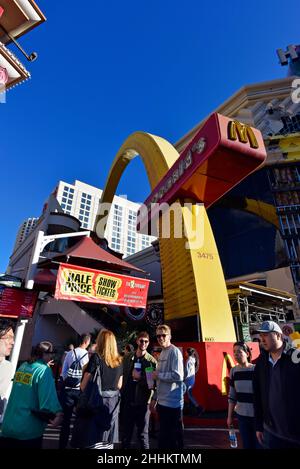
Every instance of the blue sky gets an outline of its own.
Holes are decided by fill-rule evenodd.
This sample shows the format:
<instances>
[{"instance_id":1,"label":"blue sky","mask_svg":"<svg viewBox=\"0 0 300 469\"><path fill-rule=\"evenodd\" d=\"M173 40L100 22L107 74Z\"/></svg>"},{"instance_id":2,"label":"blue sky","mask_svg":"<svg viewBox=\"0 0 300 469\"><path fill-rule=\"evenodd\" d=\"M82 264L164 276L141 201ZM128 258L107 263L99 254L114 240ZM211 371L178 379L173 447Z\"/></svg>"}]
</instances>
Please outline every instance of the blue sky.
<instances>
[{"instance_id":1,"label":"blue sky","mask_svg":"<svg viewBox=\"0 0 300 469\"><path fill-rule=\"evenodd\" d=\"M60 179L72 183L76 178L102 189L112 161L118 149L130 133L140 130L159 135L174 143L188 131L243 85L286 76L286 68L279 66L275 50L293 43L300 43L299 22L299 1L292 0L287 3L277 0L242 2L236 0L207 2L196 0L138 0L118 1L91 0L87 2L76 0L36 0L48 21L19 40L28 53L35 49L40 57L33 63L29 63L18 53L20 59L32 74L32 80L8 92L6 104L0 104L1 126L1 167L0 178L2 218L0 237L0 273L5 271L19 224L28 217L39 216L44 202ZM137 159L129 165L118 188L118 193L127 194L129 199L142 202L149 193L149 185L141 162Z\"/></svg>"}]
</instances>

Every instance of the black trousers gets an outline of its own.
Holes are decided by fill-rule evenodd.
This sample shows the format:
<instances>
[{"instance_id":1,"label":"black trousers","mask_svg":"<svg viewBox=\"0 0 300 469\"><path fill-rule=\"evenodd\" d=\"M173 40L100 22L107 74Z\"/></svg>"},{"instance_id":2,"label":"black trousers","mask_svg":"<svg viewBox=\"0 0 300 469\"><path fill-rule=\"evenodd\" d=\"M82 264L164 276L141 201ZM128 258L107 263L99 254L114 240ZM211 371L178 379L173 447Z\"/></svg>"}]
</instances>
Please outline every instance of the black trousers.
<instances>
[{"instance_id":1,"label":"black trousers","mask_svg":"<svg viewBox=\"0 0 300 469\"><path fill-rule=\"evenodd\" d=\"M59 444L59 449L65 449L68 444L70 432L70 424L73 411L77 405L80 393L80 390L74 389L63 389L60 396L60 400L63 410L64 415L60 433Z\"/></svg>"},{"instance_id":2,"label":"black trousers","mask_svg":"<svg viewBox=\"0 0 300 469\"><path fill-rule=\"evenodd\" d=\"M160 405L157 405L157 409L159 417L160 427L159 431L158 446L159 449L183 449L184 445L183 440L183 430L182 411L181 407L175 408L168 407Z\"/></svg>"},{"instance_id":3,"label":"black trousers","mask_svg":"<svg viewBox=\"0 0 300 469\"><path fill-rule=\"evenodd\" d=\"M149 422L150 414L149 405L134 405L125 402L122 411L123 434L122 441L122 448L130 448L134 428L136 425L137 431L137 436L139 443L141 449L149 449Z\"/></svg>"},{"instance_id":4,"label":"black trousers","mask_svg":"<svg viewBox=\"0 0 300 469\"><path fill-rule=\"evenodd\" d=\"M0 448L3 449L41 449L42 447L43 436L41 436L41 437L33 439L23 440L12 438L6 438L4 437L0 438Z\"/></svg>"}]
</instances>

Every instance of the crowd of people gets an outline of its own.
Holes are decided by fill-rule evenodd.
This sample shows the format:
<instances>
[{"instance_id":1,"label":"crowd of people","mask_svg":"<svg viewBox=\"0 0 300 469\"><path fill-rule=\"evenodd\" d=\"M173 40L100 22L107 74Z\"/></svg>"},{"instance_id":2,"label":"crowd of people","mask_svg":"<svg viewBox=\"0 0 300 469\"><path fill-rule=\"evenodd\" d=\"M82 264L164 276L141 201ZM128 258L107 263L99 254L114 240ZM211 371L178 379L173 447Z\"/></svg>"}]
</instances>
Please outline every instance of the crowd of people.
<instances>
[{"instance_id":1,"label":"crowd of people","mask_svg":"<svg viewBox=\"0 0 300 469\"><path fill-rule=\"evenodd\" d=\"M123 449L131 448L134 429L140 449L149 449L149 430L153 435L158 427L158 449L184 449L183 416L184 400L192 409L195 416L201 415L204 410L193 395L196 371L199 366L194 349L190 347L185 350L185 361L181 350L172 343L171 330L168 325L159 325L156 330L157 344L149 354L150 338L146 330L137 334L135 346L127 347L122 354L118 351L116 337L112 331L101 329L94 344L90 334L82 334L78 347L73 346L64 354L59 382L55 383L51 367L55 351L51 342L43 341L34 347L30 358L16 370L9 399L9 393L13 376L10 362L6 358L10 355L14 342L13 324L1 318L0 323L0 417L3 421L0 448L41 448L45 429L48 424L60 428L59 448L84 448L111 449L120 443ZM232 348L237 365L230 370L230 385L228 399L228 428L232 427L237 416L243 448L300 448L300 432L298 422L300 407L300 369L299 350L292 348L285 342L279 325L272 321L265 321L259 329L261 353L252 364L251 350L245 342L236 342ZM74 426L71 432L71 415L75 415Z\"/></svg>"},{"instance_id":2,"label":"crowd of people","mask_svg":"<svg viewBox=\"0 0 300 469\"><path fill-rule=\"evenodd\" d=\"M284 341L282 331L279 325L273 321L264 321L257 330L260 337L260 356L251 364L251 351L245 342L235 342L234 347L234 356L238 364L230 370L230 384L227 425L231 428L233 421L233 410L237 414L240 433L242 438L243 448L250 449L266 448L271 449L296 448L300 449L300 429L299 425L300 405L300 349L293 348L290 344Z\"/></svg>"}]
</instances>

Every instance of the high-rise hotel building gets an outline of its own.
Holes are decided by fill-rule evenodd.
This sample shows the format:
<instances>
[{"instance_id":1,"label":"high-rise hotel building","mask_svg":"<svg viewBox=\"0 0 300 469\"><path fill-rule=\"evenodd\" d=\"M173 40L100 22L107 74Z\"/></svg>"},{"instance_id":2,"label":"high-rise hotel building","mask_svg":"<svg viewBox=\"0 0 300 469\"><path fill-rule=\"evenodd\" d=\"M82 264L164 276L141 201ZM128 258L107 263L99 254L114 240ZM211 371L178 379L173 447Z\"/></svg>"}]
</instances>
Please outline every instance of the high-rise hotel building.
<instances>
[{"instance_id":1,"label":"high-rise hotel building","mask_svg":"<svg viewBox=\"0 0 300 469\"><path fill-rule=\"evenodd\" d=\"M13 249L13 253L17 248L18 246L22 244L29 234L35 227L37 223L38 219L39 218L27 218L21 225L18 231L16 238L15 244Z\"/></svg>"},{"instance_id":2,"label":"high-rise hotel building","mask_svg":"<svg viewBox=\"0 0 300 469\"><path fill-rule=\"evenodd\" d=\"M109 247L115 251L122 253L126 257L144 249L150 246L155 237L137 233L136 228L136 220L137 214L140 204L130 201L126 197L115 196L113 200L113 205L108 218L105 234ZM96 217L102 193L102 190L95 187L76 180L74 185L60 180L53 193L62 211L67 214L73 216L79 220L83 230L93 230ZM13 252L17 249L35 228L40 218L29 218L20 225L14 247Z\"/></svg>"},{"instance_id":3,"label":"high-rise hotel building","mask_svg":"<svg viewBox=\"0 0 300 469\"><path fill-rule=\"evenodd\" d=\"M126 197L115 196L113 200L113 206L110 212L106 229L105 236L111 249L123 253L125 257L135 253L150 246L155 237L145 235L136 233L136 220L137 214L140 204L130 201ZM77 180L72 184L60 180L55 191L56 197L63 211L68 214L72 215L80 220L82 229L93 230L95 219L97 214L102 193L102 190Z\"/></svg>"}]
</instances>

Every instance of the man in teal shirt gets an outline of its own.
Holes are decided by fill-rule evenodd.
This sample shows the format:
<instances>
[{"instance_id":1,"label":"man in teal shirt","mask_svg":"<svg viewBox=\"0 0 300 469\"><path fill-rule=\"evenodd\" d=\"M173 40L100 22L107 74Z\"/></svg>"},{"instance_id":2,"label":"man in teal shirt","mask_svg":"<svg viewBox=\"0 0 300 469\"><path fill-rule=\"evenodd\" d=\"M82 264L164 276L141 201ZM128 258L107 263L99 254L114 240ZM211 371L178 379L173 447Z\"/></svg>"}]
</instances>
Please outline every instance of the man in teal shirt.
<instances>
[{"instance_id":1,"label":"man in teal shirt","mask_svg":"<svg viewBox=\"0 0 300 469\"><path fill-rule=\"evenodd\" d=\"M45 429L48 423L46 419L54 426L58 426L61 422L62 418L62 410L58 400L53 377L52 372L48 364L52 360L53 354L53 347L50 342L44 341L38 344L34 349L31 359L20 366L16 373L12 390L6 411L2 427L2 447L13 448L41 448L43 435Z\"/></svg>"}]
</instances>

